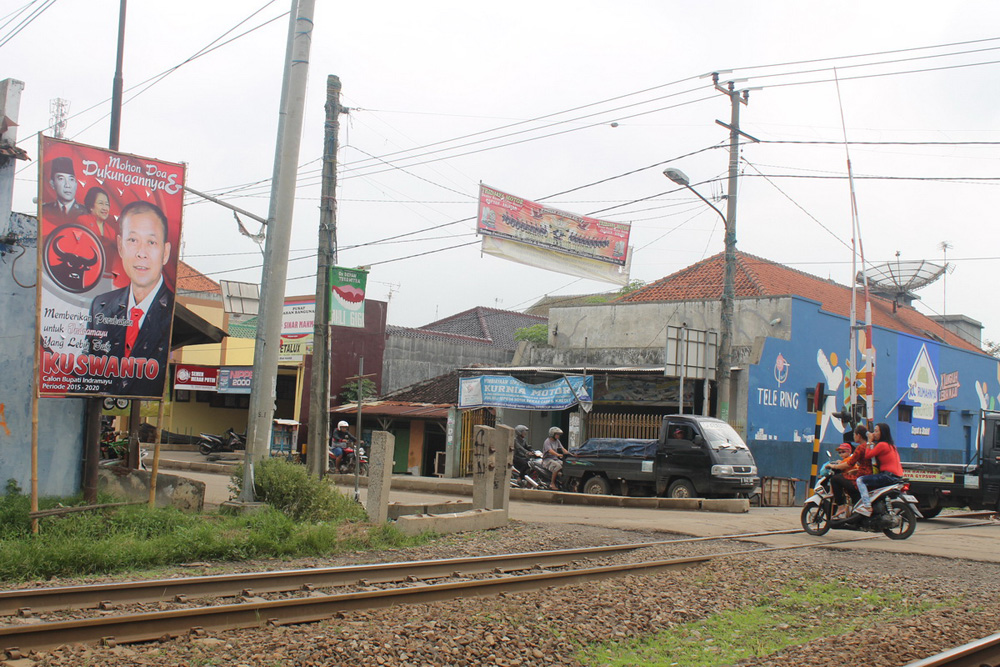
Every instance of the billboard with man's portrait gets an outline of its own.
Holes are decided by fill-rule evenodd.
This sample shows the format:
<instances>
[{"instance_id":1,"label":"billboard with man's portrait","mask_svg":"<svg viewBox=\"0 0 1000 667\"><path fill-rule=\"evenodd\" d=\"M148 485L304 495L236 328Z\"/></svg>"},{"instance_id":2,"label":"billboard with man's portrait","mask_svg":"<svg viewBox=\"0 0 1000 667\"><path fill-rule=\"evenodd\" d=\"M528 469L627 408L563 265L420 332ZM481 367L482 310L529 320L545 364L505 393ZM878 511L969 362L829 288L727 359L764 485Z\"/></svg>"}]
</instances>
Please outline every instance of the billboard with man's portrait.
<instances>
[{"instance_id":1,"label":"billboard with man's portrait","mask_svg":"<svg viewBox=\"0 0 1000 667\"><path fill-rule=\"evenodd\" d=\"M161 397L166 376L174 308L183 198L184 166L80 144L42 137L39 154L39 310L40 359L39 396L48 397L91 395L154 398Z\"/></svg>"}]
</instances>

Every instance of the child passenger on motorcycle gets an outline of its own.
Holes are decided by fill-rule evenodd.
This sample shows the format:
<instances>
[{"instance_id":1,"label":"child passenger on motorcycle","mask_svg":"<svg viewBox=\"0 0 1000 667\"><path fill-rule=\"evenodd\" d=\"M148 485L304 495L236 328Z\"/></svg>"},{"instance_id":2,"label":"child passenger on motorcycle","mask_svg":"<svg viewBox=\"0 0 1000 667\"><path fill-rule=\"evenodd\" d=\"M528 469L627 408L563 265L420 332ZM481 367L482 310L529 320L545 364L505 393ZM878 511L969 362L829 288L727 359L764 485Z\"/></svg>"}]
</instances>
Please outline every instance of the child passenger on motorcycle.
<instances>
[{"instance_id":1,"label":"child passenger on motorcycle","mask_svg":"<svg viewBox=\"0 0 1000 667\"><path fill-rule=\"evenodd\" d=\"M892 437L890 427L884 423L879 423L869 435L869 443L864 449L864 458L877 462L879 472L874 474L861 476L856 480L861 499L855 512L867 516L871 516L872 510L869 489L879 488L897 483L903 474L900 458Z\"/></svg>"},{"instance_id":2,"label":"child passenger on motorcycle","mask_svg":"<svg viewBox=\"0 0 1000 667\"><path fill-rule=\"evenodd\" d=\"M870 461L864 457L864 451L868 441L868 429L863 425L859 425L851 433L855 446L850 454L838 463L829 465L833 469L841 471L831 479L831 485L835 500L839 507L838 513L832 518L837 519L845 518L849 514L850 506L845 503L845 492L850 498L852 506L859 498L856 481L860 476L872 474L872 467ZM845 441L838 449L838 453L845 445L850 451L851 445Z\"/></svg>"}]
</instances>

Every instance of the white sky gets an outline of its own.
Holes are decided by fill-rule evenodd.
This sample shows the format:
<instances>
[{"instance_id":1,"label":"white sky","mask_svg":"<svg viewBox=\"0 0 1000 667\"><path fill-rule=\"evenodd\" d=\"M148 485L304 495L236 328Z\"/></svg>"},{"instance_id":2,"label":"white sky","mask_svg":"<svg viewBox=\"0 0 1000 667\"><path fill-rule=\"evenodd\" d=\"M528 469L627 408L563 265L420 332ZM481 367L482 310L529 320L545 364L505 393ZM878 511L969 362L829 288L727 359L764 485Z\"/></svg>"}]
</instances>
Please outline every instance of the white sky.
<instances>
[{"instance_id":1,"label":"white sky","mask_svg":"<svg viewBox=\"0 0 1000 667\"><path fill-rule=\"evenodd\" d=\"M475 245L384 264L377 263L475 240L473 220L418 234L420 241L347 247L474 216L479 181L533 200L726 142L729 101L697 75L729 68L753 90L741 112L742 130L762 140L842 140L835 84L781 85L829 78L837 65L848 135L852 141L1000 142L1000 104L996 82L1000 67L1000 4L993 2L716 2L635 1L381 2L347 3L317 0L291 258L315 253L326 76L339 75L349 116L342 117L338 230L342 266L373 265L368 295L390 300L389 323L415 327L477 305L522 310L545 294L579 294L614 287L483 256ZM120 150L165 160L188 162L188 185L213 194L271 177L287 19L283 17L176 70L124 106ZM955 269L947 278L947 310L983 321L987 338L1000 339L996 301L998 181L858 180L857 197L866 256L870 261L942 259L941 241L949 241ZM755 173L844 176L846 165L843 145L745 145L737 224L738 249L849 285L851 216L845 179L759 178ZM35 133L49 125L49 100L63 97L71 102L67 139L106 147L118 17L118 0L59 0L6 43L13 24L0 28L0 77L24 80L18 137L33 158L37 156ZM132 1L128 8L124 78L128 101L147 79L179 64L260 8L267 0ZM632 277L651 282L723 249L720 218L684 190L596 216L634 223ZM854 175L932 178L1000 178L997 145L852 146ZM259 280L260 262L258 246L238 234L230 211L189 197L184 220L183 259L215 279ZM546 202L582 214L676 189L657 166ZM725 175L729 154L723 147L673 162L696 183ZM31 213L38 184L34 163L16 176L14 209ZM288 295L314 292L315 258L290 263ZM940 281L920 291L917 307L930 315L945 311L945 284ZM268 183L229 201L266 217ZM275 0L227 38L287 11L289 0ZM787 63L972 41L991 41L805 64ZM0 27L30 0L0 0ZM862 79L849 77L987 62L992 64ZM552 114L560 114L500 130L495 128ZM559 112L625 95L569 114ZM420 147L479 132L466 140ZM407 171L368 159L370 153Z\"/></svg>"}]
</instances>

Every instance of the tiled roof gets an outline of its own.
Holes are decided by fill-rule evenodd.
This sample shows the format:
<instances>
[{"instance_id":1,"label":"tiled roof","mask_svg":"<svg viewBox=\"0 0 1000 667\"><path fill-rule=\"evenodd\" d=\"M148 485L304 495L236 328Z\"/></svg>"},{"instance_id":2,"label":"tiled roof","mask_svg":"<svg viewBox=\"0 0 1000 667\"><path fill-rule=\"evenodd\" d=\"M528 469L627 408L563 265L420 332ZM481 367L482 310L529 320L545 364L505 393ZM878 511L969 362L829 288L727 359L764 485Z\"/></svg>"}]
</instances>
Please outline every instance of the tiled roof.
<instances>
[{"instance_id":1,"label":"tiled roof","mask_svg":"<svg viewBox=\"0 0 1000 667\"><path fill-rule=\"evenodd\" d=\"M485 339L462 335L442 332L429 331L424 329L403 327L394 325L386 325L386 337L395 337L412 338L430 340L443 340L465 344L484 346L491 346L492 342Z\"/></svg>"},{"instance_id":2,"label":"tiled roof","mask_svg":"<svg viewBox=\"0 0 1000 667\"><path fill-rule=\"evenodd\" d=\"M230 319L227 332L230 337L236 338L255 339L256 335L258 319L256 315L238 322L236 316L231 316Z\"/></svg>"},{"instance_id":3,"label":"tiled roof","mask_svg":"<svg viewBox=\"0 0 1000 667\"><path fill-rule=\"evenodd\" d=\"M177 290L184 292L208 293L221 295L221 291L218 284L185 262L179 260L177 272Z\"/></svg>"},{"instance_id":4,"label":"tiled roof","mask_svg":"<svg viewBox=\"0 0 1000 667\"><path fill-rule=\"evenodd\" d=\"M736 252L735 298L761 298L783 296L798 296L820 302L824 311L847 317L850 313L851 291L849 287L755 256ZM616 303L720 299L722 294L724 263L724 253L719 253L648 285L617 300ZM899 305L894 308L893 301L873 296L871 300L873 325L943 342L956 347L981 353L981 349L968 342L910 306ZM864 315L864 292L859 289L856 309L860 320Z\"/></svg>"},{"instance_id":5,"label":"tiled roof","mask_svg":"<svg viewBox=\"0 0 1000 667\"><path fill-rule=\"evenodd\" d=\"M458 401L458 378L461 377L460 372L456 370L445 374L404 387L380 397L379 400L390 400L396 402L416 402L421 403L457 405Z\"/></svg>"},{"instance_id":6,"label":"tiled roof","mask_svg":"<svg viewBox=\"0 0 1000 667\"><path fill-rule=\"evenodd\" d=\"M546 295L526 309L526 314L547 317L550 308L575 306L604 303L614 300L619 294L618 289L610 292L572 295Z\"/></svg>"},{"instance_id":7,"label":"tiled roof","mask_svg":"<svg viewBox=\"0 0 1000 667\"><path fill-rule=\"evenodd\" d=\"M476 307L423 326L418 329L426 331L455 334L485 341L491 345L503 349L512 350L516 348L514 333L520 329L548 322L546 317L537 316L497 309L482 307Z\"/></svg>"}]
</instances>

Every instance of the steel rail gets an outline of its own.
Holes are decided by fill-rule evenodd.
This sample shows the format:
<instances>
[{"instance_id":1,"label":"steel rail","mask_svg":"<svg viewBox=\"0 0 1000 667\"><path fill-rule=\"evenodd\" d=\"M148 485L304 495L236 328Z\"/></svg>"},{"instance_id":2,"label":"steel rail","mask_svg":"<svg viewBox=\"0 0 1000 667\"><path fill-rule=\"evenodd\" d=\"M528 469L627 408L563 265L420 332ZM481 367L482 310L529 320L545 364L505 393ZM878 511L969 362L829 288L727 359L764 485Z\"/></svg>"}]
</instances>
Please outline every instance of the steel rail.
<instances>
[{"instance_id":1,"label":"steel rail","mask_svg":"<svg viewBox=\"0 0 1000 667\"><path fill-rule=\"evenodd\" d=\"M521 575L378 590L259 602L253 602L67 621L0 627L0 645L8 656L25 655L31 650L44 650L71 643L100 641L110 645L171 638L190 633L313 622L329 618L337 613L379 608L396 605L428 603L462 597L474 597L535 590L552 586L561 586L646 572L686 568L712 560L713 556L700 556Z\"/></svg>"},{"instance_id":2,"label":"steel rail","mask_svg":"<svg viewBox=\"0 0 1000 667\"><path fill-rule=\"evenodd\" d=\"M992 635L908 664L904 667L983 667L991 665L1000 665L1000 633Z\"/></svg>"},{"instance_id":3,"label":"steel rail","mask_svg":"<svg viewBox=\"0 0 1000 667\"><path fill-rule=\"evenodd\" d=\"M0 591L0 617L16 614L94 608L119 604L169 601L182 597L188 599L204 597L235 597L249 589L255 594L292 591L308 587L318 588L354 585L363 580L369 583L382 583L402 581L408 578L429 579L449 577L459 570L466 574L522 570L537 566L565 566L576 560L612 555L655 546L720 539L737 539L804 532L800 529L736 534L713 537L681 538L668 540L595 547L459 558L261 572L257 572L84 585Z\"/></svg>"}]
</instances>

